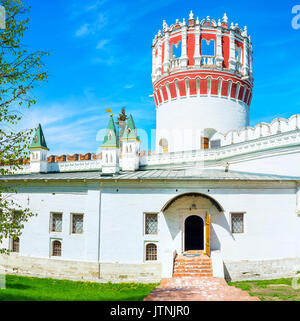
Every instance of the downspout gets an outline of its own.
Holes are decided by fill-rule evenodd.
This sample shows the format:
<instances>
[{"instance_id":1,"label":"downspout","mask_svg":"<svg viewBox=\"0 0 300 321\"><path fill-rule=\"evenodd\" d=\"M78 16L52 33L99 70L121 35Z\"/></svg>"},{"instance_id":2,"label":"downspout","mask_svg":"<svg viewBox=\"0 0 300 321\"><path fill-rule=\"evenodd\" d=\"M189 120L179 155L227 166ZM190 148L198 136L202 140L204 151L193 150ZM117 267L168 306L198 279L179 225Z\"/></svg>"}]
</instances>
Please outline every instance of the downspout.
<instances>
[{"instance_id":1,"label":"downspout","mask_svg":"<svg viewBox=\"0 0 300 321\"><path fill-rule=\"evenodd\" d=\"M101 207L102 191L102 184L104 183L100 183L100 189L99 206L99 210L98 227L98 277L100 280L100 237L101 221Z\"/></svg>"}]
</instances>

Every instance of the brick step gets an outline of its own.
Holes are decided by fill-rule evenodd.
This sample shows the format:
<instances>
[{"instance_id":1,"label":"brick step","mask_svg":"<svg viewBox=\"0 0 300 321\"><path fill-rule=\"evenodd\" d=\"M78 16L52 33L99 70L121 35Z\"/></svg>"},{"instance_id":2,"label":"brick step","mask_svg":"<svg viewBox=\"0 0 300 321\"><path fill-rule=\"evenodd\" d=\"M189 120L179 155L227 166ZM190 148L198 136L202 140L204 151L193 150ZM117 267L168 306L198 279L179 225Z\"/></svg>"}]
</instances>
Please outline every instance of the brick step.
<instances>
[{"instance_id":1,"label":"brick step","mask_svg":"<svg viewBox=\"0 0 300 321\"><path fill-rule=\"evenodd\" d=\"M212 265L210 264L176 264L175 263L174 268L212 268Z\"/></svg>"},{"instance_id":2,"label":"brick step","mask_svg":"<svg viewBox=\"0 0 300 321\"><path fill-rule=\"evenodd\" d=\"M187 272L193 273L196 272L196 273L199 272L209 273L212 272L212 269L203 269L187 268L179 268L181 269L176 269L175 268L174 273Z\"/></svg>"},{"instance_id":3,"label":"brick step","mask_svg":"<svg viewBox=\"0 0 300 321\"><path fill-rule=\"evenodd\" d=\"M213 276L212 273L174 273L174 277L211 277Z\"/></svg>"}]
</instances>

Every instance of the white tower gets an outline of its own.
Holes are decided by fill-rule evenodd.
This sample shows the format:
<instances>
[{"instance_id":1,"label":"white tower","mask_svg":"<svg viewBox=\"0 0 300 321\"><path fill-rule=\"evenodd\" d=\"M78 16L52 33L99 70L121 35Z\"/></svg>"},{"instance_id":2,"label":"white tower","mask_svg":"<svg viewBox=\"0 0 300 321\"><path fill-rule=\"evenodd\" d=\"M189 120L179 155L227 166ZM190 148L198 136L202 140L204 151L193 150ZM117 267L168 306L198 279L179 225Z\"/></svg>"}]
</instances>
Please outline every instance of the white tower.
<instances>
[{"instance_id":1,"label":"white tower","mask_svg":"<svg viewBox=\"0 0 300 321\"><path fill-rule=\"evenodd\" d=\"M130 115L121 139L122 145L122 156L121 160L122 164L122 170L125 171L134 171L138 169L139 167L139 151L140 141L138 136L137 135L137 130L134 123L132 116L133 115Z\"/></svg>"},{"instance_id":2,"label":"white tower","mask_svg":"<svg viewBox=\"0 0 300 321\"><path fill-rule=\"evenodd\" d=\"M157 110L156 143L157 152L169 152L189 150L203 148L209 148L210 144L209 140L215 132L225 133L231 130L238 130L249 125L249 110L252 94L252 47L246 26L243 31L236 24L229 27L226 14L217 22L209 17L200 21L191 12L187 23L178 21L169 27L164 20L163 31L159 31L153 40L152 53L153 62L152 67L153 92Z\"/></svg>"},{"instance_id":3,"label":"white tower","mask_svg":"<svg viewBox=\"0 0 300 321\"><path fill-rule=\"evenodd\" d=\"M49 150L46 143L42 129L41 125L39 124L29 149L31 151L30 156L30 169L32 173L43 173L47 172L48 163L47 160L47 153Z\"/></svg>"},{"instance_id":4,"label":"white tower","mask_svg":"<svg viewBox=\"0 0 300 321\"><path fill-rule=\"evenodd\" d=\"M109 122L107 129L106 136L105 134L103 145L101 146L102 150L102 173L107 174L111 174L119 172L119 153L120 155L119 146L119 138L116 129L112 114L111 114Z\"/></svg>"}]
</instances>

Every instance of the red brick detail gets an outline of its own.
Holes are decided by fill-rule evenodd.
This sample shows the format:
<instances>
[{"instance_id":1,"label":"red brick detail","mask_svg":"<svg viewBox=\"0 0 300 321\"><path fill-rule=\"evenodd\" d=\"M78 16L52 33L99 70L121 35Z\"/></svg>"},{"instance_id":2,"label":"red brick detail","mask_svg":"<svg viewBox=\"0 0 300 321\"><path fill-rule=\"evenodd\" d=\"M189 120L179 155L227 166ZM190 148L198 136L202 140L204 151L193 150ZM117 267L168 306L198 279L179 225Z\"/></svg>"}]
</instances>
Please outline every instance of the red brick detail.
<instances>
[{"instance_id":1,"label":"red brick detail","mask_svg":"<svg viewBox=\"0 0 300 321\"><path fill-rule=\"evenodd\" d=\"M187 46L188 64L189 66L193 66L194 65L194 61L195 45L195 35L193 34L188 34L187 39Z\"/></svg>"},{"instance_id":2,"label":"red brick detail","mask_svg":"<svg viewBox=\"0 0 300 321\"><path fill-rule=\"evenodd\" d=\"M186 95L185 80L180 80L182 81L178 81L179 91L181 97L187 96Z\"/></svg>"},{"instance_id":3,"label":"red brick detail","mask_svg":"<svg viewBox=\"0 0 300 321\"><path fill-rule=\"evenodd\" d=\"M236 83L232 83L231 93L230 97L234 99L236 94L237 86L237 84Z\"/></svg>"},{"instance_id":4,"label":"red brick detail","mask_svg":"<svg viewBox=\"0 0 300 321\"><path fill-rule=\"evenodd\" d=\"M168 101L168 97L166 88L167 87L163 86L161 88L163 95L163 97L164 101Z\"/></svg>"},{"instance_id":5,"label":"red brick detail","mask_svg":"<svg viewBox=\"0 0 300 321\"><path fill-rule=\"evenodd\" d=\"M69 154L67 157L67 161L71 162L72 161L78 161L79 155L77 154L75 154L71 156Z\"/></svg>"},{"instance_id":6,"label":"red brick detail","mask_svg":"<svg viewBox=\"0 0 300 321\"><path fill-rule=\"evenodd\" d=\"M200 79L200 94L205 95L207 94L207 79Z\"/></svg>"},{"instance_id":7,"label":"red brick detail","mask_svg":"<svg viewBox=\"0 0 300 321\"><path fill-rule=\"evenodd\" d=\"M229 83L228 81L224 81L224 79L222 83L221 96L227 96L228 94L228 89Z\"/></svg>"},{"instance_id":8,"label":"red brick detail","mask_svg":"<svg viewBox=\"0 0 300 321\"><path fill-rule=\"evenodd\" d=\"M212 79L211 82L211 94L214 95L218 95L218 89L219 79Z\"/></svg>"},{"instance_id":9,"label":"red brick detail","mask_svg":"<svg viewBox=\"0 0 300 321\"><path fill-rule=\"evenodd\" d=\"M190 95L195 95L197 94L197 90L196 79L191 79L189 80L190 90Z\"/></svg>"},{"instance_id":10,"label":"red brick detail","mask_svg":"<svg viewBox=\"0 0 300 321\"><path fill-rule=\"evenodd\" d=\"M160 105L162 102L162 98L159 90L156 91L158 92L156 92L159 103Z\"/></svg>"},{"instance_id":11,"label":"red brick detail","mask_svg":"<svg viewBox=\"0 0 300 321\"><path fill-rule=\"evenodd\" d=\"M242 100L245 88L242 86L241 85L238 97L238 100L242 101L240 100Z\"/></svg>"},{"instance_id":12,"label":"red brick detail","mask_svg":"<svg viewBox=\"0 0 300 321\"><path fill-rule=\"evenodd\" d=\"M80 154L80 158L81 162L83 160L91 160L91 153L88 153L84 155Z\"/></svg>"},{"instance_id":13,"label":"red brick detail","mask_svg":"<svg viewBox=\"0 0 300 321\"><path fill-rule=\"evenodd\" d=\"M48 163L54 163L56 158L56 156L54 155L52 155L48 157L47 160Z\"/></svg>"},{"instance_id":14,"label":"red brick detail","mask_svg":"<svg viewBox=\"0 0 300 321\"><path fill-rule=\"evenodd\" d=\"M246 89L246 93L244 98L244 102L247 103L250 91L247 87Z\"/></svg>"},{"instance_id":15,"label":"red brick detail","mask_svg":"<svg viewBox=\"0 0 300 321\"><path fill-rule=\"evenodd\" d=\"M228 36L223 36L222 38L222 42L223 58L224 58L223 65L224 68L229 68L229 64L230 46L230 40Z\"/></svg>"},{"instance_id":16,"label":"red brick detail","mask_svg":"<svg viewBox=\"0 0 300 321\"><path fill-rule=\"evenodd\" d=\"M177 97L176 89L175 84L175 82L171 82L173 83L169 83L169 85L171 97L173 99Z\"/></svg>"},{"instance_id":17,"label":"red brick detail","mask_svg":"<svg viewBox=\"0 0 300 321\"><path fill-rule=\"evenodd\" d=\"M60 156L56 156L56 161L57 163L61 162L65 162L66 160L66 155L62 155Z\"/></svg>"}]
</instances>

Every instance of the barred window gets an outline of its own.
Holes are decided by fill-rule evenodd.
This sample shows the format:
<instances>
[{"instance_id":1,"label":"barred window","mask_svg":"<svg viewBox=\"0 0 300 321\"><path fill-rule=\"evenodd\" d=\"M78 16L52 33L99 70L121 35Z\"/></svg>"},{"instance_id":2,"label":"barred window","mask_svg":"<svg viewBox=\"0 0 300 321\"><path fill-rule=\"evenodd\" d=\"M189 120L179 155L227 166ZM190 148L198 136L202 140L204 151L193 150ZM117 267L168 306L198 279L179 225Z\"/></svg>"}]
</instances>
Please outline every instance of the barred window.
<instances>
[{"instance_id":1,"label":"barred window","mask_svg":"<svg viewBox=\"0 0 300 321\"><path fill-rule=\"evenodd\" d=\"M221 140L219 139L217 140L212 140L210 141L210 145L211 149L215 149L221 147Z\"/></svg>"},{"instance_id":2,"label":"barred window","mask_svg":"<svg viewBox=\"0 0 300 321\"><path fill-rule=\"evenodd\" d=\"M157 234L158 232L158 215L156 214L145 214L145 234Z\"/></svg>"},{"instance_id":3,"label":"barred window","mask_svg":"<svg viewBox=\"0 0 300 321\"><path fill-rule=\"evenodd\" d=\"M60 213L52 213L52 217L51 230L53 232L62 232L62 214Z\"/></svg>"},{"instance_id":4,"label":"barred window","mask_svg":"<svg viewBox=\"0 0 300 321\"><path fill-rule=\"evenodd\" d=\"M146 261L156 261L157 259L157 245L152 243L150 243L146 245Z\"/></svg>"},{"instance_id":5,"label":"barred window","mask_svg":"<svg viewBox=\"0 0 300 321\"><path fill-rule=\"evenodd\" d=\"M232 233L244 233L244 214L242 213L232 213L231 216L231 221Z\"/></svg>"},{"instance_id":6,"label":"barred window","mask_svg":"<svg viewBox=\"0 0 300 321\"><path fill-rule=\"evenodd\" d=\"M52 247L52 256L61 256L61 242L57 240L55 240L54 242L53 240Z\"/></svg>"},{"instance_id":7,"label":"barred window","mask_svg":"<svg viewBox=\"0 0 300 321\"><path fill-rule=\"evenodd\" d=\"M73 214L72 217L72 233L76 234L80 234L83 233L83 215L81 214Z\"/></svg>"},{"instance_id":8,"label":"barred window","mask_svg":"<svg viewBox=\"0 0 300 321\"><path fill-rule=\"evenodd\" d=\"M19 246L20 242L18 236L16 239L15 237L12 241L12 252L19 253Z\"/></svg>"}]
</instances>

